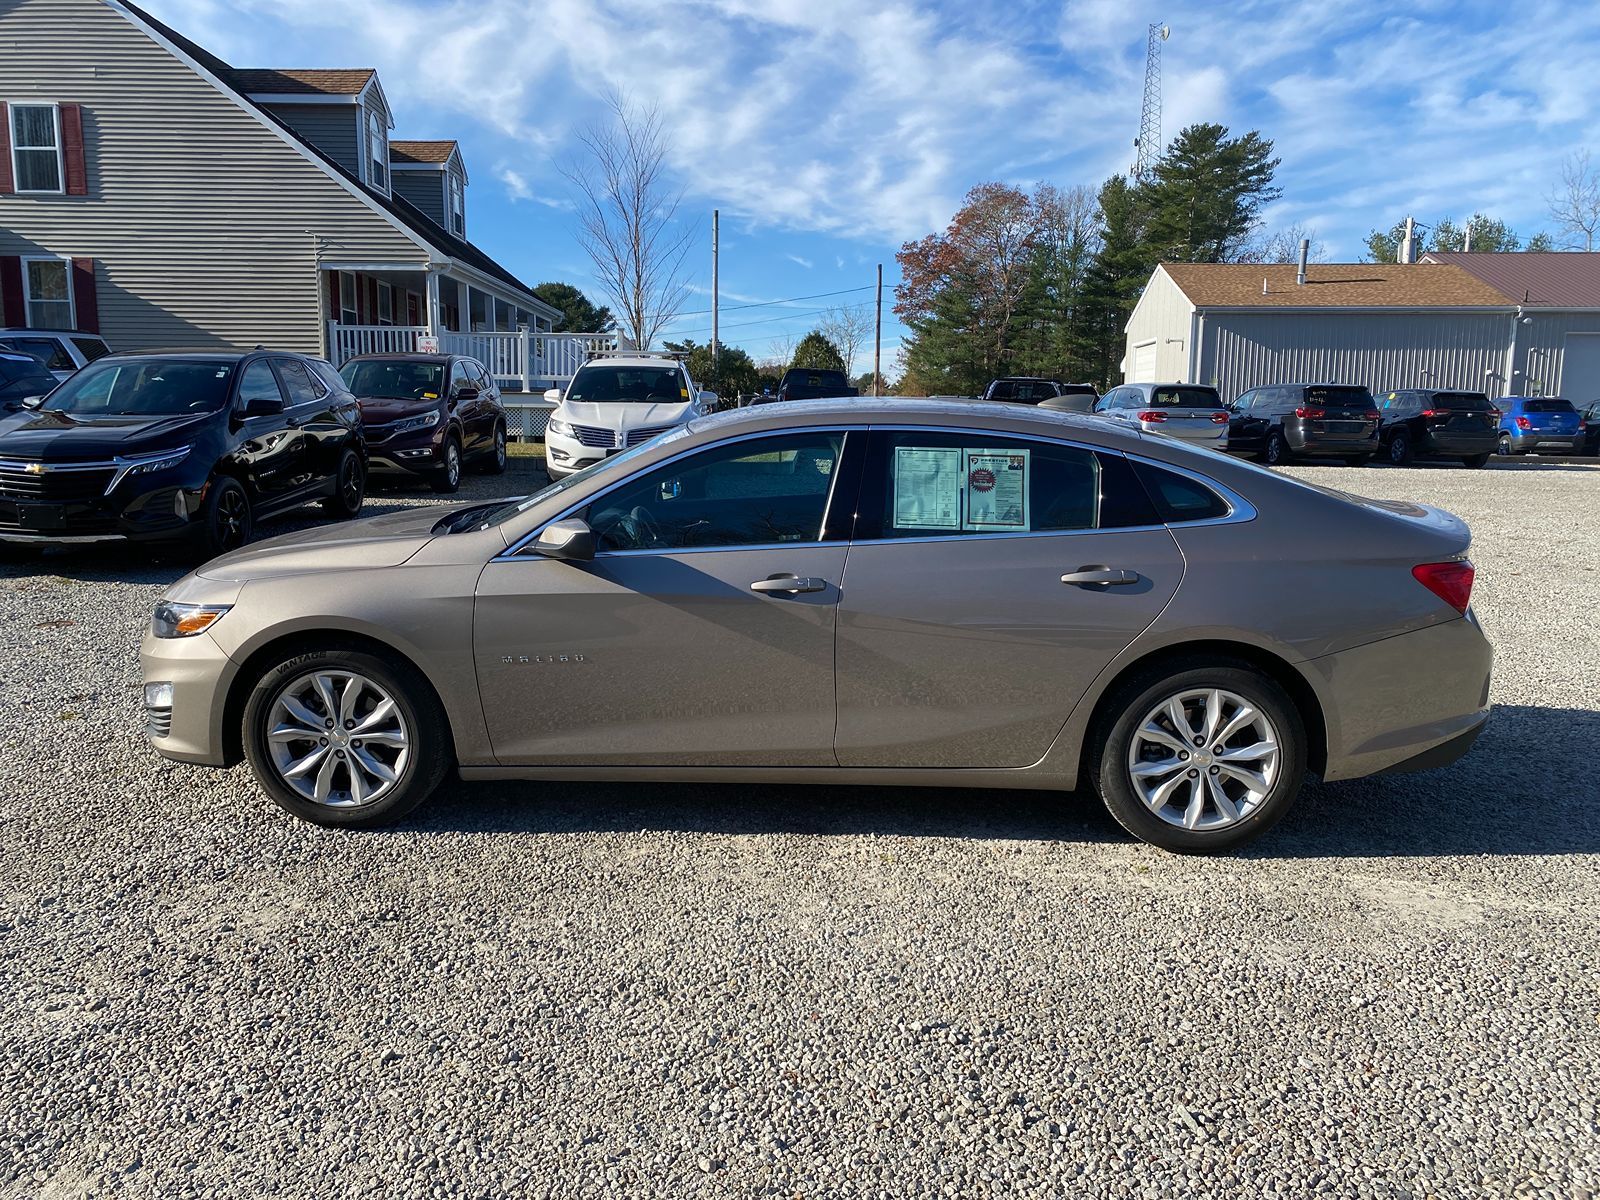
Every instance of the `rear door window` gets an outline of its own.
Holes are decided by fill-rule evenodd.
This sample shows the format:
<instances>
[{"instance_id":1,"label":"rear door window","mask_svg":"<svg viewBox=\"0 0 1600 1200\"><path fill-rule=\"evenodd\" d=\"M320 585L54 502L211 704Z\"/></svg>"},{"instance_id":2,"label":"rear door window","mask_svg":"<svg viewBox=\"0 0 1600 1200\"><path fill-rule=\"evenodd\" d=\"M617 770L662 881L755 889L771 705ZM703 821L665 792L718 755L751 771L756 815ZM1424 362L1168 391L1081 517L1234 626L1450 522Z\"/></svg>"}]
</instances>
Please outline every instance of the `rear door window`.
<instances>
[{"instance_id":1,"label":"rear door window","mask_svg":"<svg viewBox=\"0 0 1600 1200\"><path fill-rule=\"evenodd\" d=\"M1231 508L1216 492L1198 481L1150 463L1134 460L1132 466L1149 494L1163 520L1170 523L1218 519L1229 515Z\"/></svg>"}]
</instances>

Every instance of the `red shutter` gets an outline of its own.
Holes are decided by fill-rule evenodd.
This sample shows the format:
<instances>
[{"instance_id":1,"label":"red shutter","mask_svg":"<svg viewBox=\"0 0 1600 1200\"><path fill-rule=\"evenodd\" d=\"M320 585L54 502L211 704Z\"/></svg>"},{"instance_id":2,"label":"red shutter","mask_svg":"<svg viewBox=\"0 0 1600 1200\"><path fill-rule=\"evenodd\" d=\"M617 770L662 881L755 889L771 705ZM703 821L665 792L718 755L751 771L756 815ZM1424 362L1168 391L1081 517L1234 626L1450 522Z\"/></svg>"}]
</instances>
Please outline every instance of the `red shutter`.
<instances>
[{"instance_id":1,"label":"red shutter","mask_svg":"<svg viewBox=\"0 0 1600 1200\"><path fill-rule=\"evenodd\" d=\"M71 264L75 329L81 332L99 334L95 267L94 260L90 258L73 258Z\"/></svg>"},{"instance_id":2,"label":"red shutter","mask_svg":"<svg viewBox=\"0 0 1600 1200\"><path fill-rule=\"evenodd\" d=\"M26 327L28 323L22 282L21 261L19 256L0 256L0 327Z\"/></svg>"},{"instance_id":3,"label":"red shutter","mask_svg":"<svg viewBox=\"0 0 1600 1200\"><path fill-rule=\"evenodd\" d=\"M66 194L83 196L88 193L82 120L81 105L74 103L64 103L59 105Z\"/></svg>"},{"instance_id":4,"label":"red shutter","mask_svg":"<svg viewBox=\"0 0 1600 1200\"><path fill-rule=\"evenodd\" d=\"M0 194L10 194L14 192L10 135L10 118L8 105L4 102L0 102Z\"/></svg>"},{"instance_id":5,"label":"red shutter","mask_svg":"<svg viewBox=\"0 0 1600 1200\"><path fill-rule=\"evenodd\" d=\"M335 322L341 321L339 273L335 272L325 272L325 276L327 288L327 302L329 319Z\"/></svg>"}]
</instances>

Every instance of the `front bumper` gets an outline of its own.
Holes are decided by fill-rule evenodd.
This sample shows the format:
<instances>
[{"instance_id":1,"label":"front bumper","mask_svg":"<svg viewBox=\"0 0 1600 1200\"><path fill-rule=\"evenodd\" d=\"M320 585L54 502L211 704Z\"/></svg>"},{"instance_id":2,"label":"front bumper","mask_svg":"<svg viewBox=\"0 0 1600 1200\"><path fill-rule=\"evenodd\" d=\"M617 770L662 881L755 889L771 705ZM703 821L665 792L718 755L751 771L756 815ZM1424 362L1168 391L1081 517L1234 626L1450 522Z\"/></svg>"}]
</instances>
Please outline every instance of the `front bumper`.
<instances>
[{"instance_id":1,"label":"front bumper","mask_svg":"<svg viewBox=\"0 0 1600 1200\"><path fill-rule=\"evenodd\" d=\"M441 469L446 428L442 422L433 427L392 436L384 436L384 427L363 428L363 437L367 444L369 473L377 475L412 475L427 474Z\"/></svg>"},{"instance_id":2,"label":"front bumper","mask_svg":"<svg viewBox=\"0 0 1600 1200\"><path fill-rule=\"evenodd\" d=\"M143 683L168 683L172 689L172 704L166 712L146 710L146 728L152 747L163 757L182 762L221 767L229 764L225 723L225 703L237 666L207 632L184 638L162 639L147 630L139 649ZM165 728L165 735L155 736L155 730Z\"/></svg>"},{"instance_id":3,"label":"front bumper","mask_svg":"<svg viewBox=\"0 0 1600 1200\"><path fill-rule=\"evenodd\" d=\"M1444 765L1466 751L1488 715L1493 649L1469 609L1469 615L1306 662L1322 706L1327 738L1326 780L1343 780L1396 770L1412 770Z\"/></svg>"},{"instance_id":4,"label":"front bumper","mask_svg":"<svg viewBox=\"0 0 1600 1200\"><path fill-rule=\"evenodd\" d=\"M42 545L110 541L173 541L188 535L204 501L204 486L194 489L165 486L128 497L121 486L109 496L38 501L0 497L0 541Z\"/></svg>"},{"instance_id":5,"label":"front bumper","mask_svg":"<svg viewBox=\"0 0 1600 1200\"><path fill-rule=\"evenodd\" d=\"M554 433L547 430L545 437L546 461L546 472L553 478L563 477L593 465L604 458L621 452L619 447L600 447L585 445L575 437Z\"/></svg>"}]
</instances>

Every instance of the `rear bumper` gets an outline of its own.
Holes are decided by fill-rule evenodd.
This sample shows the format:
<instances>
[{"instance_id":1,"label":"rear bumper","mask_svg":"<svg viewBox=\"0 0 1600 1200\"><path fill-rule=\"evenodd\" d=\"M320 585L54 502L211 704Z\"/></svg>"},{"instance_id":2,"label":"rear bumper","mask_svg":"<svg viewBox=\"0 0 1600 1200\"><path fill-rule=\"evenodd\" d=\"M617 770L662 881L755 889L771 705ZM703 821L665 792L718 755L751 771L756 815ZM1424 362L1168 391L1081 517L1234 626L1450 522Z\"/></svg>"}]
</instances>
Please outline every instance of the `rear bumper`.
<instances>
[{"instance_id":1,"label":"rear bumper","mask_svg":"<svg viewBox=\"0 0 1600 1200\"><path fill-rule=\"evenodd\" d=\"M1578 454L1583 452L1586 437L1581 433L1573 434L1543 433L1536 430L1509 434L1510 446L1514 453Z\"/></svg>"},{"instance_id":2,"label":"rear bumper","mask_svg":"<svg viewBox=\"0 0 1600 1200\"><path fill-rule=\"evenodd\" d=\"M1326 780L1340 780L1399 770L1419 770L1446 764L1465 752L1488 717L1493 649L1471 615L1309 661L1304 664L1322 703L1327 739Z\"/></svg>"},{"instance_id":3,"label":"rear bumper","mask_svg":"<svg viewBox=\"0 0 1600 1200\"><path fill-rule=\"evenodd\" d=\"M1421 439L1417 448L1419 452L1430 455L1470 457L1494 452L1497 447L1497 435L1492 430L1476 433L1456 434L1436 432L1430 432Z\"/></svg>"},{"instance_id":4,"label":"rear bumper","mask_svg":"<svg viewBox=\"0 0 1600 1200\"><path fill-rule=\"evenodd\" d=\"M1350 437L1305 432L1285 425L1285 438L1294 453L1309 457L1325 456L1330 457L1347 457L1375 454L1379 448L1379 440L1376 430L1364 436Z\"/></svg>"}]
</instances>

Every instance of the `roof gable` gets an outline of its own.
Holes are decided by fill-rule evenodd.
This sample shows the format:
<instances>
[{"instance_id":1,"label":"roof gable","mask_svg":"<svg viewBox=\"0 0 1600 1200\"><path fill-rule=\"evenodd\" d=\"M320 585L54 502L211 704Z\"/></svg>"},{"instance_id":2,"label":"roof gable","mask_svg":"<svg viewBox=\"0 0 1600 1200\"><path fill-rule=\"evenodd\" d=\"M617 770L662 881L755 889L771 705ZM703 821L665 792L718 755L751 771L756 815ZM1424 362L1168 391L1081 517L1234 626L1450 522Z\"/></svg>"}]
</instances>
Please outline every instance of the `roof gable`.
<instances>
[{"instance_id":1,"label":"roof gable","mask_svg":"<svg viewBox=\"0 0 1600 1200\"><path fill-rule=\"evenodd\" d=\"M1423 256L1423 262L1447 265L1462 270L1501 293L1511 302L1535 307L1600 308L1600 254L1580 252L1509 252L1499 253L1431 252Z\"/></svg>"},{"instance_id":2,"label":"roof gable","mask_svg":"<svg viewBox=\"0 0 1600 1200\"><path fill-rule=\"evenodd\" d=\"M1297 264L1220 264L1164 263L1157 270L1164 270L1197 308L1407 308L1508 307L1510 303L1501 292L1458 267L1440 264L1309 264L1305 285L1297 284Z\"/></svg>"}]
</instances>

